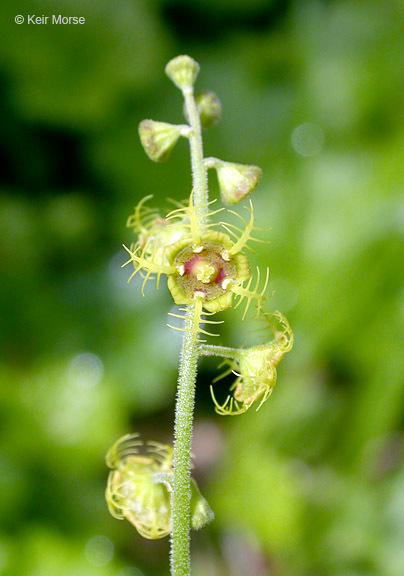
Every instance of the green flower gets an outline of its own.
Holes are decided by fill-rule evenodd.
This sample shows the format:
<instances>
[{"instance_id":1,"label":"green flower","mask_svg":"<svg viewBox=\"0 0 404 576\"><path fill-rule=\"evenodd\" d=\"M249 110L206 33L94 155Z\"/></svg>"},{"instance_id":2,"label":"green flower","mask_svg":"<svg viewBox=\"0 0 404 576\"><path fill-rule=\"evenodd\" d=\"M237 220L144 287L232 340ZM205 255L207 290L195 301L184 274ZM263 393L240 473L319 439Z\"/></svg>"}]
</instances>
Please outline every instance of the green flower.
<instances>
[{"instance_id":1,"label":"green flower","mask_svg":"<svg viewBox=\"0 0 404 576\"><path fill-rule=\"evenodd\" d=\"M183 205L170 213L163 219L154 211L144 206L146 198L139 203L129 220L128 225L133 226L138 235L138 240L132 248L124 247L131 257L124 265L133 263L134 270L129 279L139 272L144 278L142 289L149 278L155 278L157 287L162 274L167 275L167 284L175 303L180 305L195 304L196 300L201 301L203 309L211 314L229 308L236 296L235 308L246 299L245 314L252 300L257 302L258 314L265 299L264 295L268 281L268 269L262 289L260 285L260 274L258 269L256 283L252 288L252 277L247 258L243 252L249 240L257 240L251 235L255 229L252 203L247 209L249 216L248 221L232 211L242 222L245 228L240 228L231 224L220 223L227 233L210 230L198 213L197 207L192 206L192 197L188 205ZM221 211L210 212L209 216Z\"/></svg>"},{"instance_id":2,"label":"green flower","mask_svg":"<svg viewBox=\"0 0 404 576\"><path fill-rule=\"evenodd\" d=\"M234 372L237 377L230 389L232 393L221 406L213 395L213 390L211 386L211 392L216 412L222 415L237 415L246 412L253 404L258 402L257 411L271 394L276 383L277 375L276 368L284 355L291 350L293 343L293 333L287 320L279 311L272 314L265 314L261 316L266 322L271 331L273 338L265 344L244 349L234 350L234 359L225 359L228 369L213 382L215 382Z\"/></svg>"},{"instance_id":3,"label":"green flower","mask_svg":"<svg viewBox=\"0 0 404 576\"><path fill-rule=\"evenodd\" d=\"M153 442L143 443L137 434L127 435L119 439L109 450L106 457L106 462L111 471L109 475L106 492L106 499L110 513L116 518L128 520L137 530L142 537L149 539L157 539L167 536L171 531L171 513L170 494L172 490L173 473L172 450L171 446ZM213 514L207 502L202 496L194 480L192 480L191 493L191 524L193 529L200 529L213 519Z\"/></svg>"}]
</instances>

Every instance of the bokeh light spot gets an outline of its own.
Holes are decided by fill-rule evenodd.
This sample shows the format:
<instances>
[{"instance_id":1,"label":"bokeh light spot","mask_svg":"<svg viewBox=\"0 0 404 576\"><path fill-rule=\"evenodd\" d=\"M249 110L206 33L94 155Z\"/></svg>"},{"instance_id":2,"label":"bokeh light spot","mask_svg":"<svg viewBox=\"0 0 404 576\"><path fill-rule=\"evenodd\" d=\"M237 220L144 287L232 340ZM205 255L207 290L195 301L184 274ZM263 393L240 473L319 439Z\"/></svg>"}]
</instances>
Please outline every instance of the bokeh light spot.
<instances>
[{"instance_id":1,"label":"bokeh light spot","mask_svg":"<svg viewBox=\"0 0 404 576\"><path fill-rule=\"evenodd\" d=\"M315 155L322 150L324 143L324 131L319 125L312 123L304 123L294 129L291 139L292 145L295 151L302 156L310 157Z\"/></svg>"},{"instance_id":2,"label":"bokeh light spot","mask_svg":"<svg viewBox=\"0 0 404 576\"><path fill-rule=\"evenodd\" d=\"M81 353L73 358L69 366L69 378L72 383L84 388L90 388L97 385L102 379L104 368L102 361L98 356L92 353Z\"/></svg>"},{"instance_id":3,"label":"bokeh light spot","mask_svg":"<svg viewBox=\"0 0 404 576\"><path fill-rule=\"evenodd\" d=\"M101 535L97 535L88 540L85 547L85 555L88 561L94 566L99 567L103 566L107 564L112 560L114 553L114 546L111 540L106 537Z\"/></svg>"}]
</instances>

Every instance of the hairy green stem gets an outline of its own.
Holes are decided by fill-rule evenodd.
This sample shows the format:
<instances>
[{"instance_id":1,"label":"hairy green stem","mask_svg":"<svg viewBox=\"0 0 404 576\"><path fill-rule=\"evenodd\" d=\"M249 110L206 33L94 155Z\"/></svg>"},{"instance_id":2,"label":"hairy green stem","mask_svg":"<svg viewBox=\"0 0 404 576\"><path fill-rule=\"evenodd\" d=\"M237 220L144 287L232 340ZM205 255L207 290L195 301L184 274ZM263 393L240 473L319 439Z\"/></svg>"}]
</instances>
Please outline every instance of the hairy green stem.
<instances>
[{"instance_id":1,"label":"hairy green stem","mask_svg":"<svg viewBox=\"0 0 404 576\"><path fill-rule=\"evenodd\" d=\"M187 316L180 360L179 375L175 420L173 493L171 498L172 520L171 547L171 576L190 576L190 505L191 483L190 461L197 363L199 354L197 337L199 325L201 307L196 311L196 305L187 307ZM191 128L191 132L189 136L190 145L193 187L193 203L196 208L196 214L205 220L208 212L208 197L206 171L203 161L203 152L200 122L193 95L193 88L183 89L185 104Z\"/></svg>"},{"instance_id":2,"label":"hairy green stem","mask_svg":"<svg viewBox=\"0 0 404 576\"><path fill-rule=\"evenodd\" d=\"M219 356L225 358L231 359L235 359L239 351L239 350L234 348L214 345L203 345L205 344L199 346L199 356Z\"/></svg>"},{"instance_id":3,"label":"hairy green stem","mask_svg":"<svg viewBox=\"0 0 404 576\"><path fill-rule=\"evenodd\" d=\"M190 572L190 482L190 451L192 436L192 432L196 375L198 357L196 332L193 328L194 320L194 307L190 306L188 309L180 363L175 420L174 467L173 493L171 501L172 511L171 558L171 570L173 576L188 576Z\"/></svg>"},{"instance_id":4,"label":"hairy green stem","mask_svg":"<svg viewBox=\"0 0 404 576\"><path fill-rule=\"evenodd\" d=\"M203 149L201 133L201 128L199 116L195 103L192 87L183 89L185 105L191 129L189 137L191 152L191 160L193 184L193 201L196 208L197 215L202 216L207 214L208 195L206 169L203 160Z\"/></svg>"}]
</instances>

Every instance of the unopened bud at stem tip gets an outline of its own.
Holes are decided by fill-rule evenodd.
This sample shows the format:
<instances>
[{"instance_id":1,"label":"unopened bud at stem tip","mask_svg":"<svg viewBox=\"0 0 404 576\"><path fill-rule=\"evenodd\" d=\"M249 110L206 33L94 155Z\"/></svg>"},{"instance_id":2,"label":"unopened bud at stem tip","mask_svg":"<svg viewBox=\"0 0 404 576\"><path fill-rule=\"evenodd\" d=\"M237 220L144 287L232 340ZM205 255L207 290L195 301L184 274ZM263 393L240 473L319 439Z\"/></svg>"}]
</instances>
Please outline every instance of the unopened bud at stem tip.
<instances>
[{"instance_id":1,"label":"unopened bud at stem tip","mask_svg":"<svg viewBox=\"0 0 404 576\"><path fill-rule=\"evenodd\" d=\"M194 84L199 71L199 64L189 56L185 55L180 55L168 62L165 69L167 75L180 90L185 90L193 87Z\"/></svg>"}]
</instances>

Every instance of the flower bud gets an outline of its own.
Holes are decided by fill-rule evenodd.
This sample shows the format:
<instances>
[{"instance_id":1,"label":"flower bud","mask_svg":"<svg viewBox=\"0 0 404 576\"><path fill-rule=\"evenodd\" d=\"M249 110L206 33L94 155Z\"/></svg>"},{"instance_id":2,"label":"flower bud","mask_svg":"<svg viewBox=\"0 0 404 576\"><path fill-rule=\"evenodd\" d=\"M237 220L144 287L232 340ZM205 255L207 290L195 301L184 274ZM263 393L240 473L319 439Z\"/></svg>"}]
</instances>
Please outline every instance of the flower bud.
<instances>
[{"instance_id":1,"label":"flower bud","mask_svg":"<svg viewBox=\"0 0 404 576\"><path fill-rule=\"evenodd\" d=\"M217 96L211 91L203 91L195 94L194 98L197 109L199 115L202 128L208 128L215 125L221 117L221 103ZM184 115L189 122L189 120L185 104L184 107Z\"/></svg>"},{"instance_id":2,"label":"flower bud","mask_svg":"<svg viewBox=\"0 0 404 576\"><path fill-rule=\"evenodd\" d=\"M207 162L216 168L217 172L221 196L222 201L227 204L235 204L241 201L251 192L255 189L262 175L261 169L256 166L245 165L221 161L215 159L214 163Z\"/></svg>"},{"instance_id":3,"label":"flower bud","mask_svg":"<svg viewBox=\"0 0 404 576\"><path fill-rule=\"evenodd\" d=\"M201 529L211 521L214 519L214 515L207 501L201 494L197 486L196 482L192 479L191 484L191 500L190 504L191 508L191 523L192 529L197 530Z\"/></svg>"},{"instance_id":4,"label":"flower bud","mask_svg":"<svg viewBox=\"0 0 404 576\"><path fill-rule=\"evenodd\" d=\"M139 125L138 129L141 142L146 153L150 159L156 162L161 162L167 159L171 150L175 145L181 134L182 127L179 125L174 125L167 123L150 120L143 120Z\"/></svg>"},{"instance_id":5,"label":"flower bud","mask_svg":"<svg viewBox=\"0 0 404 576\"><path fill-rule=\"evenodd\" d=\"M179 89L184 90L182 89L193 87L194 84L199 71L199 64L189 56L185 55L180 55L170 61L166 66L165 71L167 75Z\"/></svg>"}]
</instances>

